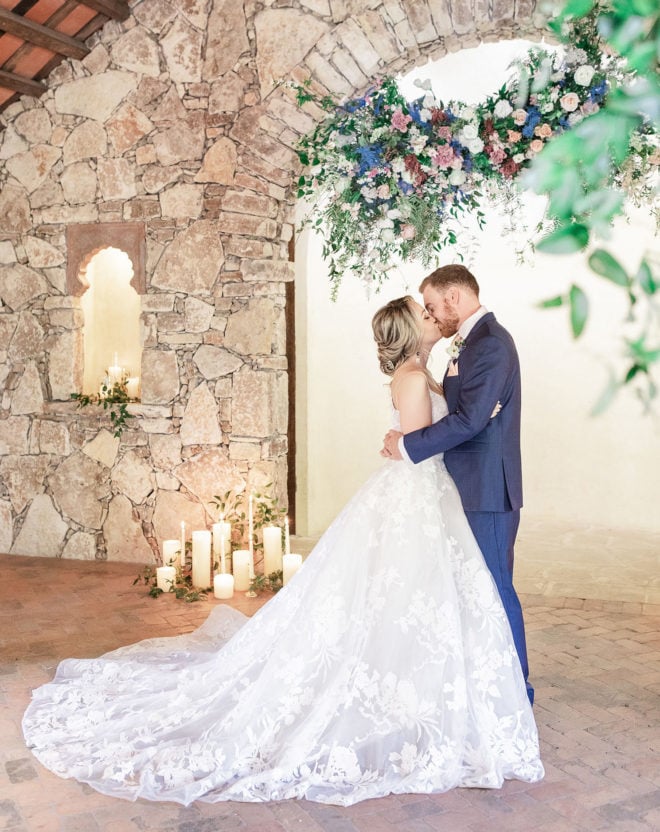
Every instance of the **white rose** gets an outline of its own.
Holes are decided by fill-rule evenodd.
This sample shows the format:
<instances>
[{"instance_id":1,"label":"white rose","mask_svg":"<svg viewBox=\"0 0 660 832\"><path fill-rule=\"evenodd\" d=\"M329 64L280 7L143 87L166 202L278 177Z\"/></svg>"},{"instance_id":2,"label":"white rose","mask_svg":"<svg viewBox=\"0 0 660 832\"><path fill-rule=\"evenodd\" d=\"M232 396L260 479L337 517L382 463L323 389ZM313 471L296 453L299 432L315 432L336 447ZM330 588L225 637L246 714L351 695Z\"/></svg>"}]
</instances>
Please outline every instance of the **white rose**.
<instances>
[{"instance_id":1,"label":"white rose","mask_svg":"<svg viewBox=\"0 0 660 832\"><path fill-rule=\"evenodd\" d=\"M400 174L405 171L405 163L402 158L398 158L393 159L391 165L393 172Z\"/></svg>"},{"instance_id":2,"label":"white rose","mask_svg":"<svg viewBox=\"0 0 660 832\"><path fill-rule=\"evenodd\" d=\"M477 137L469 141L466 145L471 154L475 154L479 153L483 150L484 146L484 142L481 138Z\"/></svg>"},{"instance_id":3,"label":"white rose","mask_svg":"<svg viewBox=\"0 0 660 832\"><path fill-rule=\"evenodd\" d=\"M519 164L525 159L525 155L523 153L519 153L517 154L516 154L512 157L514 162L517 164Z\"/></svg>"},{"instance_id":4,"label":"white rose","mask_svg":"<svg viewBox=\"0 0 660 832\"><path fill-rule=\"evenodd\" d=\"M466 180L466 175L463 170L455 169L449 176L449 182L451 185L458 186L462 185Z\"/></svg>"},{"instance_id":5,"label":"white rose","mask_svg":"<svg viewBox=\"0 0 660 832\"><path fill-rule=\"evenodd\" d=\"M432 116L431 111L428 109L424 108L420 110L420 117L424 122L428 122L431 120Z\"/></svg>"},{"instance_id":6,"label":"white rose","mask_svg":"<svg viewBox=\"0 0 660 832\"><path fill-rule=\"evenodd\" d=\"M415 154L419 154L425 147L428 141L428 137L424 135L419 135L415 137L410 141L410 145L413 150Z\"/></svg>"},{"instance_id":7,"label":"white rose","mask_svg":"<svg viewBox=\"0 0 660 832\"><path fill-rule=\"evenodd\" d=\"M397 219L402 217L402 214L400 210L396 209L392 209L387 212L387 217L393 220Z\"/></svg>"},{"instance_id":8,"label":"white rose","mask_svg":"<svg viewBox=\"0 0 660 832\"><path fill-rule=\"evenodd\" d=\"M496 103L494 110L494 115L498 118L504 118L511 114L513 109L510 103L507 100L501 99Z\"/></svg>"},{"instance_id":9,"label":"white rose","mask_svg":"<svg viewBox=\"0 0 660 832\"><path fill-rule=\"evenodd\" d=\"M540 109L542 113L546 114L551 112L554 110L554 106L552 102L548 102L543 105L542 105Z\"/></svg>"},{"instance_id":10,"label":"white rose","mask_svg":"<svg viewBox=\"0 0 660 832\"><path fill-rule=\"evenodd\" d=\"M433 94L427 94L422 101L422 106L427 109L433 108L436 104L436 100Z\"/></svg>"},{"instance_id":11,"label":"white rose","mask_svg":"<svg viewBox=\"0 0 660 832\"><path fill-rule=\"evenodd\" d=\"M395 235L392 229L387 228L383 229L380 235L381 240L388 242L395 242Z\"/></svg>"},{"instance_id":12,"label":"white rose","mask_svg":"<svg viewBox=\"0 0 660 832\"><path fill-rule=\"evenodd\" d=\"M377 226L381 229L393 228L394 226L393 220L387 217L383 217L377 221Z\"/></svg>"},{"instance_id":13,"label":"white rose","mask_svg":"<svg viewBox=\"0 0 660 832\"><path fill-rule=\"evenodd\" d=\"M583 114L578 111L569 114L567 118L568 123L572 127L582 121L584 117Z\"/></svg>"},{"instance_id":14,"label":"white rose","mask_svg":"<svg viewBox=\"0 0 660 832\"><path fill-rule=\"evenodd\" d=\"M461 142L464 144L473 139L477 138L478 134L478 127L473 123L469 123L464 125L460 133Z\"/></svg>"},{"instance_id":15,"label":"white rose","mask_svg":"<svg viewBox=\"0 0 660 832\"><path fill-rule=\"evenodd\" d=\"M466 121L470 121L473 120L476 114L473 108L465 106L461 108L460 115L461 118Z\"/></svg>"},{"instance_id":16,"label":"white rose","mask_svg":"<svg viewBox=\"0 0 660 832\"><path fill-rule=\"evenodd\" d=\"M587 64L577 68L574 74L575 83L581 86L589 86L593 78L595 71L593 67Z\"/></svg>"}]
</instances>

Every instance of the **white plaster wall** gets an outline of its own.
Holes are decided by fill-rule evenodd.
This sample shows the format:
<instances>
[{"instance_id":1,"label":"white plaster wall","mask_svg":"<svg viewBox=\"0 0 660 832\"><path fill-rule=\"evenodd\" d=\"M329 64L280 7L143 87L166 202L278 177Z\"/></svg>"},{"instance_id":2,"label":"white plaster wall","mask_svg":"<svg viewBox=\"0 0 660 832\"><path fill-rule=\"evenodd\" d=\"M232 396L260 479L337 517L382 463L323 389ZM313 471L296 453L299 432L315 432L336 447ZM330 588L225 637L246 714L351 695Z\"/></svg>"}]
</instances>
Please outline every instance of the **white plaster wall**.
<instances>
[{"instance_id":1,"label":"white plaster wall","mask_svg":"<svg viewBox=\"0 0 660 832\"><path fill-rule=\"evenodd\" d=\"M515 251L517 241L502 235L502 221L492 213L470 266L482 286L481 300L513 334L519 350L523 375L523 454L526 519L550 519L577 525L660 531L660 517L653 499L660 489L660 426L657 419L642 415L641 407L630 393L623 393L600 418L588 414L606 383L608 362L620 371L623 366L619 344L623 307L616 287L590 273L582 256L535 255L532 265L518 266ZM354 492L381 463L378 451L390 419L387 380L378 370L370 325L372 314L389 299L410 291L413 295L427 270L421 265L399 269L380 294L367 297L362 286L348 276L336 302L330 301L327 275L317 235L304 233L297 246L297 342L298 474L297 533L315 535L323 531ZM474 49L451 55L435 64L434 90L440 97L476 101L503 81L507 64L525 46L502 43L480 47L489 53L475 62ZM645 250L657 247L649 211L636 211L630 223L620 222L608 246L632 270ZM581 340L573 341L565 310L539 310L538 301L565 291L574 281L587 290L593 303L591 316ZM543 212L540 197L525 195L525 211L531 229ZM433 370L441 377L446 363L445 340L435 348ZM489 65L488 84L474 68ZM428 67L416 71L420 78L431 77ZM441 263L454 260L450 254Z\"/></svg>"}]
</instances>

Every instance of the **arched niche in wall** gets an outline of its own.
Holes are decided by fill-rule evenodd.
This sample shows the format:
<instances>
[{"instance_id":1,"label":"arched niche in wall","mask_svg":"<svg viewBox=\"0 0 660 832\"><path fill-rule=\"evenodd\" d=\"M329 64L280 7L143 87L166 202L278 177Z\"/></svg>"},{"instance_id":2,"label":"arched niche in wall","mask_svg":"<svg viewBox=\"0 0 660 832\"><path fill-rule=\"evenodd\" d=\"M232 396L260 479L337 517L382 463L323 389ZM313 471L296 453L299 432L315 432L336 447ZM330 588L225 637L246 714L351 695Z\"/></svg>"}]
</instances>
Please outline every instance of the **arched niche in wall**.
<instances>
[{"instance_id":1,"label":"arched niche in wall","mask_svg":"<svg viewBox=\"0 0 660 832\"><path fill-rule=\"evenodd\" d=\"M84 320L82 343L83 359L82 393L91 394L98 393L102 384L128 379L129 395L136 398L139 394L139 382L141 359L140 320L141 306L140 295L145 292L144 255L144 226L140 223L110 223L69 226L67 230L68 259L67 264L67 285L70 296L78 297Z\"/></svg>"}]
</instances>

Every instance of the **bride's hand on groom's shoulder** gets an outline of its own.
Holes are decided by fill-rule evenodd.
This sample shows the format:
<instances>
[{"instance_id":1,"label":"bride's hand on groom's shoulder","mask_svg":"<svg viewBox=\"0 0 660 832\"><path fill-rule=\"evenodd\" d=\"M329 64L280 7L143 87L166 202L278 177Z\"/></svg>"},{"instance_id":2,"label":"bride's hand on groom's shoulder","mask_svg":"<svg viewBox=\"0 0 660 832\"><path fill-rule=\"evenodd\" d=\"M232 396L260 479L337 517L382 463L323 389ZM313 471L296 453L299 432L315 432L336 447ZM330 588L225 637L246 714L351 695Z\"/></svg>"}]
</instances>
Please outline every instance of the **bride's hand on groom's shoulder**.
<instances>
[{"instance_id":1,"label":"bride's hand on groom's shoulder","mask_svg":"<svg viewBox=\"0 0 660 832\"><path fill-rule=\"evenodd\" d=\"M390 430L386 435L383 442L383 447L380 452L380 455L387 459L401 460L402 458L398 447L399 439L403 434L394 430Z\"/></svg>"}]
</instances>

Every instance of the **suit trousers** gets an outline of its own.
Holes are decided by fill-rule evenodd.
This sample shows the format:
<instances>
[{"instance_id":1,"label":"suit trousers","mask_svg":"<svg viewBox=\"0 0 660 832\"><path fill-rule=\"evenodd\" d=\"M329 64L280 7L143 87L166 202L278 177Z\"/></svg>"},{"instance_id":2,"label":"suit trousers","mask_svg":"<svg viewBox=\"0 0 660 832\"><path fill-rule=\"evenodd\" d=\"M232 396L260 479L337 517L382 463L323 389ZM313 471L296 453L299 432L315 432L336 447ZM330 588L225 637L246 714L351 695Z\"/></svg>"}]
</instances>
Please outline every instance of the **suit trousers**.
<instances>
[{"instance_id":1,"label":"suit trousers","mask_svg":"<svg viewBox=\"0 0 660 832\"><path fill-rule=\"evenodd\" d=\"M466 517L496 584L511 627L514 642L523 672L529 698L533 705L534 691L528 680L529 672L523 616L520 602L513 584L514 545L520 518L520 511L487 512L477 511L466 511Z\"/></svg>"}]
</instances>

